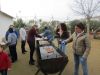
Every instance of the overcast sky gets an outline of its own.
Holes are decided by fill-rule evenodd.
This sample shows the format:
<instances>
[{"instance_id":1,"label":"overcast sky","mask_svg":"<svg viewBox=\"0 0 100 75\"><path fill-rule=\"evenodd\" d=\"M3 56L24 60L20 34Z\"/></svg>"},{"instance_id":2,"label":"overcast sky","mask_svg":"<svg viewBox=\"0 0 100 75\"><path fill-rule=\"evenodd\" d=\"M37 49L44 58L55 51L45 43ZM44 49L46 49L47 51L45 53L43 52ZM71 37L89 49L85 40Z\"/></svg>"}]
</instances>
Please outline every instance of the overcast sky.
<instances>
[{"instance_id":1,"label":"overcast sky","mask_svg":"<svg viewBox=\"0 0 100 75\"><path fill-rule=\"evenodd\" d=\"M4 12L9 14L15 17L17 16L20 17L27 19L31 18L35 18L35 15L39 20L39 18L47 20L50 19L48 20L52 19L52 15L54 19L59 20L63 20L61 21L68 19L72 19L76 18L76 17L72 10L71 11L71 7L73 0L0 0L1 10L4 11Z\"/></svg>"}]
</instances>

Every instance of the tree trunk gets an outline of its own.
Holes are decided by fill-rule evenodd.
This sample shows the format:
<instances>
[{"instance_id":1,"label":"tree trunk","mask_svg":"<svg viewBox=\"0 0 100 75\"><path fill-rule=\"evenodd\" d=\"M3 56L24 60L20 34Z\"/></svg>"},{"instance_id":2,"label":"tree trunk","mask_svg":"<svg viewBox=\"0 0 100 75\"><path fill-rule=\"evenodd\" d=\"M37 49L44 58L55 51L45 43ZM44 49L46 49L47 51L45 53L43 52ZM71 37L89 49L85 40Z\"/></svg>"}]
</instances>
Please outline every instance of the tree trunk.
<instances>
[{"instance_id":1,"label":"tree trunk","mask_svg":"<svg viewBox=\"0 0 100 75\"><path fill-rule=\"evenodd\" d=\"M87 19L86 21L87 31L87 35L89 35L90 31L90 19Z\"/></svg>"}]
</instances>

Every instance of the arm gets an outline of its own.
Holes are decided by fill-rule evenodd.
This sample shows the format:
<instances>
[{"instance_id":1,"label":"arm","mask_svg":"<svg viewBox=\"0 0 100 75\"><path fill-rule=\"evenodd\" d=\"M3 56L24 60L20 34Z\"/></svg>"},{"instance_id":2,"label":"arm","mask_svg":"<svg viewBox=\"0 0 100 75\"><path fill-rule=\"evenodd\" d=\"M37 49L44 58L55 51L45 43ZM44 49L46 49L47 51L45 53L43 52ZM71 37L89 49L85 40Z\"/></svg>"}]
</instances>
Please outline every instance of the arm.
<instances>
[{"instance_id":1,"label":"arm","mask_svg":"<svg viewBox=\"0 0 100 75\"><path fill-rule=\"evenodd\" d=\"M40 37L41 39L41 36L36 32L38 31L34 30L34 35L35 33L36 37Z\"/></svg>"},{"instance_id":2,"label":"arm","mask_svg":"<svg viewBox=\"0 0 100 75\"><path fill-rule=\"evenodd\" d=\"M86 49L83 55L83 58L87 58L90 52L91 47L90 42L88 37L86 37L84 41L84 42Z\"/></svg>"},{"instance_id":3,"label":"arm","mask_svg":"<svg viewBox=\"0 0 100 75\"><path fill-rule=\"evenodd\" d=\"M73 41L73 37L75 33L75 32L66 40L64 41L67 43L69 43Z\"/></svg>"},{"instance_id":4,"label":"arm","mask_svg":"<svg viewBox=\"0 0 100 75\"><path fill-rule=\"evenodd\" d=\"M8 38L7 44L9 45L11 42L11 37L9 33Z\"/></svg>"},{"instance_id":5,"label":"arm","mask_svg":"<svg viewBox=\"0 0 100 75\"><path fill-rule=\"evenodd\" d=\"M7 31L5 35L6 40L7 42L8 38L9 32Z\"/></svg>"}]
</instances>

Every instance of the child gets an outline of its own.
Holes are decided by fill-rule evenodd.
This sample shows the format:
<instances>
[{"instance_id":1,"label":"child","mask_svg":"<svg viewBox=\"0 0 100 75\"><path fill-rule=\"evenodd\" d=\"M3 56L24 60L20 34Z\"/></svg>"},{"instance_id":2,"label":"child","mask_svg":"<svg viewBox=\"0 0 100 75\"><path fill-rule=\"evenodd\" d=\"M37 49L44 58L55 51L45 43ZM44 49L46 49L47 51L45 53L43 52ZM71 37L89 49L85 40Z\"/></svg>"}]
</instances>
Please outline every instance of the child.
<instances>
[{"instance_id":1,"label":"child","mask_svg":"<svg viewBox=\"0 0 100 75\"><path fill-rule=\"evenodd\" d=\"M3 48L4 44L2 43L0 43L0 74L3 75L7 75L8 68L9 70L11 67L11 61L7 53L3 51Z\"/></svg>"}]
</instances>

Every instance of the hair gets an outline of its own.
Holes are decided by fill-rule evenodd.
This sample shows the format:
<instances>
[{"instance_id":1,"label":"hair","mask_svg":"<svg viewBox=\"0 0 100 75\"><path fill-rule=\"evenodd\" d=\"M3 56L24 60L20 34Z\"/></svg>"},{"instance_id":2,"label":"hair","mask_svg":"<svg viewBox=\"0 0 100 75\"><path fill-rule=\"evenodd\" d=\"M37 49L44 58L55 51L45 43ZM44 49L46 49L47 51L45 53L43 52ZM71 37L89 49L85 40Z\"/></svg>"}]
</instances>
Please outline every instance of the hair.
<instances>
[{"instance_id":1,"label":"hair","mask_svg":"<svg viewBox=\"0 0 100 75\"><path fill-rule=\"evenodd\" d=\"M61 28L63 32L63 35L62 33L61 38L66 38L66 40L69 36L69 33L67 27L65 23L60 23Z\"/></svg>"},{"instance_id":2,"label":"hair","mask_svg":"<svg viewBox=\"0 0 100 75\"><path fill-rule=\"evenodd\" d=\"M9 31L11 33L13 33L13 28L9 28L8 32Z\"/></svg>"},{"instance_id":3,"label":"hair","mask_svg":"<svg viewBox=\"0 0 100 75\"><path fill-rule=\"evenodd\" d=\"M63 31L67 31L68 30L66 24L64 23L60 23L61 28Z\"/></svg>"},{"instance_id":4,"label":"hair","mask_svg":"<svg viewBox=\"0 0 100 75\"><path fill-rule=\"evenodd\" d=\"M0 48L3 48L4 50L4 45L1 45L0 43Z\"/></svg>"},{"instance_id":5,"label":"hair","mask_svg":"<svg viewBox=\"0 0 100 75\"><path fill-rule=\"evenodd\" d=\"M85 30L85 25L84 24L80 22L80 24L79 22L76 26L82 30Z\"/></svg>"},{"instance_id":6,"label":"hair","mask_svg":"<svg viewBox=\"0 0 100 75\"><path fill-rule=\"evenodd\" d=\"M47 27L46 25L44 28L45 30L49 28Z\"/></svg>"}]
</instances>

